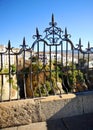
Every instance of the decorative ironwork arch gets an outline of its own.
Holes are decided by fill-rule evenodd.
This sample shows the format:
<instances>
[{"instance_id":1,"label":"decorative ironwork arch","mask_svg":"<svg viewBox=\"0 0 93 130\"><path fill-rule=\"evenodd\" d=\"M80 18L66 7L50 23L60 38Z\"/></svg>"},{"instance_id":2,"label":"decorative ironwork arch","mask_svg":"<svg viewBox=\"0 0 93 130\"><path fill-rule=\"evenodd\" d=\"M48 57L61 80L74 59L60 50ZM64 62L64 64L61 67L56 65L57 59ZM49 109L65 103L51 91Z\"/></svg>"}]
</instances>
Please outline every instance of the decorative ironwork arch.
<instances>
[{"instance_id":1,"label":"decorative ironwork arch","mask_svg":"<svg viewBox=\"0 0 93 130\"><path fill-rule=\"evenodd\" d=\"M63 30L59 27L57 27L57 23L55 22L54 21L54 16L52 13L52 21L49 23L50 27L48 28L46 28L44 32L45 32L45 34L44 38L40 38L43 36L39 34L39 31L37 27L36 30L36 35L33 35L33 38L36 38L35 42L33 43L31 48L33 48L37 41L38 42L43 41L49 46L59 45L62 41L66 41L70 43L73 49L74 46L72 42L69 38L71 37L71 35L67 33L67 28L65 28L65 34L63 34Z\"/></svg>"}]
</instances>

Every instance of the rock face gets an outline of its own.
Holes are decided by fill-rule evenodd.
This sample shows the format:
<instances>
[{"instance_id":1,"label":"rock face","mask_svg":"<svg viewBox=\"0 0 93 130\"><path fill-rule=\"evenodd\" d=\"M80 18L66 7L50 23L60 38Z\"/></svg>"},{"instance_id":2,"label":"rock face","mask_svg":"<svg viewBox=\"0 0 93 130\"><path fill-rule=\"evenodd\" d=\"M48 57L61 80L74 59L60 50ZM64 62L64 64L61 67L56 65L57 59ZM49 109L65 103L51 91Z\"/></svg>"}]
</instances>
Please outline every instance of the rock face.
<instances>
[{"instance_id":1,"label":"rock face","mask_svg":"<svg viewBox=\"0 0 93 130\"><path fill-rule=\"evenodd\" d=\"M83 82L79 83L76 84L75 92L80 92L88 90L88 86Z\"/></svg>"},{"instance_id":2,"label":"rock face","mask_svg":"<svg viewBox=\"0 0 93 130\"><path fill-rule=\"evenodd\" d=\"M57 89L55 93L57 94L61 94L60 93L62 94L65 93L63 89L61 88L63 88L61 83L59 82L57 82L57 86L58 90Z\"/></svg>"},{"instance_id":3,"label":"rock face","mask_svg":"<svg viewBox=\"0 0 93 130\"><path fill-rule=\"evenodd\" d=\"M44 84L44 74L45 73L41 72L37 75L38 74L33 74L31 78L31 75L29 74L24 77L24 75L22 74L17 76L18 84L18 85L20 88L20 95L19 93L20 97L20 98L24 98L25 96L24 94L26 90L26 98L27 97L31 97L29 98L33 97L33 93L38 86L40 84ZM24 80L25 82L25 88L26 88L24 91ZM38 76L38 81L37 79Z\"/></svg>"}]
</instances>

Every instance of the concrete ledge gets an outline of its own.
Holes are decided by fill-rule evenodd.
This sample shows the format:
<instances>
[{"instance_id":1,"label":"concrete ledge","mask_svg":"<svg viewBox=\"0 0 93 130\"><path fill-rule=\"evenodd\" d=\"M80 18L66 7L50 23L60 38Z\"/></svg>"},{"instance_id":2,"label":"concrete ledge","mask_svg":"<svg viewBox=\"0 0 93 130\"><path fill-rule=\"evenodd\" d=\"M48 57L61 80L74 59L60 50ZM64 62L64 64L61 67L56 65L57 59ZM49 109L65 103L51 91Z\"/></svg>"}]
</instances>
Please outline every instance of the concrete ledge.
<instances>
[{"instance_id":1,"label":"concrete ledge","mask_svg":"<svg viewBox=\"0 0 93 130\"><path fill-rule=\"evenodd\" d=\"M57 96L52 96L39 98L31 99L21 100L17 101L5 102L0 103L0 128L13 127L15 127L15 130L16 130L16 128L15 126L25 125L29 125L29 124L38 122L42 122L50 120L60 119L65 117L69 117L77 115L82 115L86 113L93 113L93 92L87 92L89 93L71 94L65 94L61 96L55 95Z\"/></svg>"}]
</instances>

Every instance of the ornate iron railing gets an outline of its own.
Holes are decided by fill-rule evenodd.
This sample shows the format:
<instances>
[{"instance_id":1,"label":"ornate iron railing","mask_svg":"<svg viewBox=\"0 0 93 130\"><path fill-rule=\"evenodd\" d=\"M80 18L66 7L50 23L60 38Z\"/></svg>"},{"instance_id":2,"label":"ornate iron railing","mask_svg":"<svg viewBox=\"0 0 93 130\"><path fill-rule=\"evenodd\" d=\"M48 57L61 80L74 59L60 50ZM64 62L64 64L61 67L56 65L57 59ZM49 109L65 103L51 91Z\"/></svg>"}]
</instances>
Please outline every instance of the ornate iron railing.
<instances>
[{"instance_id":1,"label":"ornate iron railing","mask_svg":"<svg viewBox=\"0 0 93 130\"><path fill-rule=\"evenodd\" d=\"M57 27L57 23L54 20L54 15L52 15L52 19L50 23L49 22L50 27L45 29L45 35L43 38L39 33L38 28L36 28L36 33L33 37L35 40L31 46L30 48L26 43L25 38L23 39L23 43L20 48L15 48L11 47L11 44L9 40L8 45L8 47L1 46L0 49L0 101L11 100L25 98L29 98L45 96L66 93L72 92L76 92L92 90L93 88L93 57L92 59L93 51L93 47L90 47L90 43L88 41L88 48L85 50L82 49L81 39L79 39L79 44L75 45L78 47L75 47L73 43L70 39L71 35L67 33L67 29L66 27L64 33L61 28Z\"/></svg>"}]
</instances>

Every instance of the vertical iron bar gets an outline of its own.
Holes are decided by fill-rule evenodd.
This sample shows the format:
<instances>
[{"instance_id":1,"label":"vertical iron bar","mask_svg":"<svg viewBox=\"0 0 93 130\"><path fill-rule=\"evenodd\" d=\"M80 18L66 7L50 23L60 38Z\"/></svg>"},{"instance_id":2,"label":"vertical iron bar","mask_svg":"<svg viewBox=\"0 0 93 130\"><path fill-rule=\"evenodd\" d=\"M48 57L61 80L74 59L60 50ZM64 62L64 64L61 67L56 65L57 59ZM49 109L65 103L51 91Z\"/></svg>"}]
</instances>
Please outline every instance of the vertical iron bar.
<instances>
[{"instance_id":1,"label":"vertical iron bar","mask_svg":"<svg viewBox=\"0 0 93 130\"><path fill-rule=\"evenodd\" d=\"M61 40L61 71L62 75L61 73L62 80L61 78L62 82L62 90L63 88L63 81L64 83L63 79L64 81L63 76L64 72L63 69L64 63L63 59L64 61L63 49L63 42ZM65 86L64 85L64 87L65 87Z\"/></svg>"},{"instance_id":2,"label":"vertical iron bar","mask_svg":"<svg viewBox=\"0 0 93 130\"><path fill-rule=\"evenodd\" d=\"M10 55L11 55L10 52L10 47L8 48L9 50L8 49L8 54L9 66L9 100L11 100L11 66Z\"/></svg>"},{"instance_id":3,"label":"vertical iron bar","mask_svg":"<svg viewBox=\"0 0 93 130\"><path fill-rule=\"evenodd\" d=\"M56 57L56 59L55 64L56 62L55 66L56 64L55 70L56 68L56 88L57 86L57 72L58 74L57 69L57 45L55 45Z\"/></svg>"},{"instance_id":4,"label":"vertical iron bar","mask_svg":"<svg viewBox=\"0 0 93 130\"><path fill-rule=\"evenodd\" d=\"M1 71L3 68L3 56L2 58L3 54L1 52Z\"/></svg>"},{"instance_id":5,"label":"vertical iron bar","mask_svg":"<svg viewBox=\"0 0 93 130\"><path fill-rule=\"evenodd\" d=\"M88 71L89 69L89 52L88 54Z\"/></svg>"},{"instance_id":6,"label":"vertical iron bar","mask_svg":"<svg viewBox=\"0 0 93 130\"><path fill-rule=\"evenodd\" d=\"M85 53L83 51L83 62L85 65ZM84 70L83 68L83 72L84 74ZM84 67L84 66L83 65L83 67Z\"/></svg>"},{"instance_id":7,"label":"vertical iron bar","mask_svg":"<svg viewBox=\"0 0 93 130\"><path fill-rule=\"evenodd\" d=\"M88 63L87 70L88 80L89 78L89 66L90 54L90 43L88 41L88 49L87 47L88 55Z\"/></svg>"},{"instance_id":8,"label":"vertical iron bar","mask_svg":"<svg viewBox=\"0 0 93 130\"><path fill-rule=\"evenodd\" d=\"M16 74L15 72L16 76L17 78L18 66L18 55L16 53ZM17 99L19 99L19 86L17 84Z\"/></svg>"},{"instance_id":9,"label":"vertical iron bar","mask_svg":"<svg viewBox=\"0 0 93 130\"><path fill-rule=\"evenodd\" d=\"M45 66L47 63L46 64L47 60L46 58L47 58L45 54L45 43L44 41L43 54L43 62L44 74L44 88L46 92L46 96L48 96L48 93L45 82L46 82L46 74L47 72L45 70Z\"/></svg>"},{"instance_id":10,"label":"vertical iron bar","mask_svg":"<svg viewBox=\"0 0 93 130\"><path fill-rule=\"evenodd\" d=\"M46 59L45 54L45 43L44 41L43 52L43 66L45 70Z\"/></svg>"},{"instance_id":11,"label":"vertical iron bar","mask_svg":"<svg viewBox=\"0 0 93 130\"><path fill-rule=\"evenodd\" d=\"M49 64L50 70L50 86L53 91L53 86L51 78L52 76L51 63L51 44L49 47L49 51L50 59L49 57L50 66Z\"/></svg>"},{"instance_id":12,"label":"vertical iron bar","mask_svg":"<svg viewBox=\"0 0 93 130\"><path fill-rule=\"evenodd\" d=\"M88 62L87 73L89 79L89 65L90 55L88 51Z\"/></svg>"},{"instance_id":13,"label":"vertical iron bar","mask_svg":"<svg viewBox=\"0 0 93 130\"><path fill-rule=\"evenodd\" d=\"M83 51L83 62L85 59L85 53Z\"/></svg>"},{"instance_id":14,"label":"vertical iron bar","mask_svg":"<svg viewBox=\"0 0 93 130\"><path fill-rule=\"evenodd\" d=\"M34 94L32 81L33 80L32 77L33 73L32 66L32 49L30 52L30 82L31 88L30 86L32 93L32 97L34 97Z\"/></svg>"},{"instance_id":15,"label":"vertical iron bar","mask_svg":"<svg viewBox=\"0 0 93 130\"><path fill-rule=\"evenodd\" d=\"M74 48L72 46L72 73L73 85L73 90L75 88L74 75Z\"/></svg>"},{"instance_id":16,"label":"vertical iron bar","mask_svg":"<svg viewBox=\"0 0 93 130\"><path fill-rule=\"evenodd\" d=\"M83 70L83 78L85 83L86 83L86 79L85 72L86 74L85 70L85 66L82 67L84 67ZM83 63L85 64L85 53L83 51L83 60L84 62Z\"/></svg>"},{"instance_id":17,"label":"vertical iron bar","mask_svg":"<svg viewBox=\"0 0 93 130\"><path fill-rule=\"evenodd\" d=\"M3 87L1 82L0 86L1 84L0 89L0 95L1 97L0 102L4 101L3 100L2 98L3 94ZM2 75L0 75L0 80L2 80Z\"/></svg>"},{"instance_id":18,"label":"vertical iron bar","mask_svg":"<svg viewBox=\"0 0 93 130\"><path fill-rule=\"evenodd\" d=\"M37 83L39 83L39 72L40 74L39 69L39 57L40 59L39 54L39 42L37 42L37 47L38 57L37 66L38 64L37 76ZM41 91L40 84L38 84L39 92L39 96L41 97L42 96Z\"/></svg>"},{"instance_id":19,"label":"vertical iron bar","mask_svg":"<svg viewBox=\"0 0 93 130\"><path fill-rule=\"evenodd\" d=\"M80 67L79 62L79 48L78 50L78 76L79 74Z\"/></svg>"},{"instance_id":20,"label":"vertical iron bar","mask_svg":"<svg viewBox=\"0 0 93 130\"><path fill-rule=\"evenodd\" d=\"M68 57L68 42L66 40L66 67L67 69Z\"/></svg>"},{"instance_id":21,"label":"vertical iron bar","mask_svg":"<svg viewBox=\"0 0 93 130\"><path fill-rule=\"evenodd\" d=\"M3 85L4 81L3 80L3 73L1 76L1 100L2 102L3 90ZM1 72L3 68L3 62L2 58L3 54L1 52Z\"/></svg>"},{"instance_id":22,"label":"vertical iron bar","mask_svg":"<svg viewBox=\"0 0 93 130\"><path fill-rule=\"evenodd\" d=\"M61 40L61 64L63 68L63 44Z\"/></svg>"},{"instance_id":23,"label":"vertical iron bar","mask_svg":"<svg viewBox=\"0 0 93 130\"><path fill-rule=\"evenodd\" d=\"M23 75L24 87L24 93L25 99L27 97L26 92L26 76L25 78L26 72L24 71ZM25 49L23 49L23 70L25 70Z\"/></svg>"}]
</instances>

